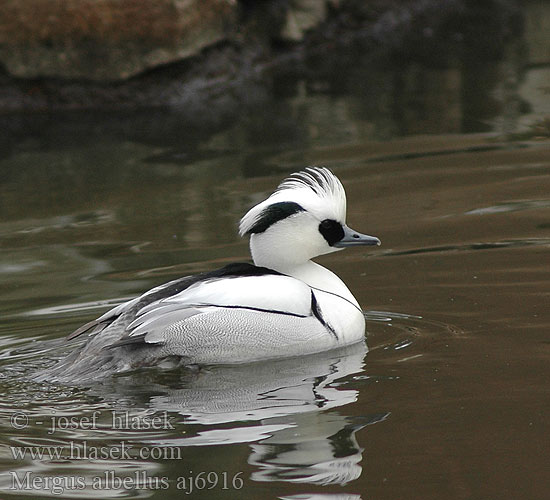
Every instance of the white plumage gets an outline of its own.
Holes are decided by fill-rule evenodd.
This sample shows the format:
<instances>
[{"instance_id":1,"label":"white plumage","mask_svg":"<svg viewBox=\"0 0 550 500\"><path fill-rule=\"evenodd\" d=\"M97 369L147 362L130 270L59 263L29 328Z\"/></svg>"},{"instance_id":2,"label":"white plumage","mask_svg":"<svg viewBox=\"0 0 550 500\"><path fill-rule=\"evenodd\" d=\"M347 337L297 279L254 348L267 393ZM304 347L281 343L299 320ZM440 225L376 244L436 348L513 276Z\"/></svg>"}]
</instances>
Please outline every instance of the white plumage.
<instances>
[{"instance_id":1,"label":"white plumage","mask_svg":"<svg viewBox=\"0 0 550 500\"><path fill-rule=\"evenodd\" d=\"M309 260L316 256L336 251L348 246L380 244L379 239L355 232L345 225L346 198L343 186L334 174L325 168L308 168L283 181L271 196L248 211L241 220L239 231L242 236L250 234L250 247L254 264L234 264L213 272L182 278L152 289L141 296L117 307L77 330L69 338L89 333L88 342L39 378L59 380L92 379L111 373L157 363L164 358L173 357L187 364L241 363L273 358L309 354L357 342L364 338L365 320L358 303L344 283L333 272Z\"/></svg>"},{"instance_id":2,"label":"white plumage","mask_svg":"<svg viewBox=\"0 0 550 500\"><path fill-rule=\"evenodd\" d=\"M329 170L325 168L309 168L304 171L295 173L281 182L273 194L264 201L250 209L241 220L239 227L239 232L241 236L245 235L257 220L260 213L267 207L275 203L286 202L297 202L310 213L316 216L319 220L332 219L344 223L346 218L346 196L344 188L338 178Z\"/></svg>"}]
</instances>

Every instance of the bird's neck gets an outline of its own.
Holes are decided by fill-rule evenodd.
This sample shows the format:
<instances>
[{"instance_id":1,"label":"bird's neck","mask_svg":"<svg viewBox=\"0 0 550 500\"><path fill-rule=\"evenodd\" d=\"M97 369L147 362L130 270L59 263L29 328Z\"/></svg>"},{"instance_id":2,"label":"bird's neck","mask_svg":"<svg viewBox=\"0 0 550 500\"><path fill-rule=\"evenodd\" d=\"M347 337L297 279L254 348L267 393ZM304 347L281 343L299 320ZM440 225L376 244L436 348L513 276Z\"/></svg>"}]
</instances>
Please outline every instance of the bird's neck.
<instances>
[{"instance_id":1,"label":"bird's neck","mask_svg":"<svg viewBox=\"0 0 550 500\"><path fill-rule=\"evenodd\" d=\"M254 259L255 265L266 267L301 280L313 288L338 295L360 307L355 298L345 284L336 274L322 266L309 260L302 263L295 263L279 261L279 262L268 261L264 262L260 259Z\"/></svg>"}]
</instances>

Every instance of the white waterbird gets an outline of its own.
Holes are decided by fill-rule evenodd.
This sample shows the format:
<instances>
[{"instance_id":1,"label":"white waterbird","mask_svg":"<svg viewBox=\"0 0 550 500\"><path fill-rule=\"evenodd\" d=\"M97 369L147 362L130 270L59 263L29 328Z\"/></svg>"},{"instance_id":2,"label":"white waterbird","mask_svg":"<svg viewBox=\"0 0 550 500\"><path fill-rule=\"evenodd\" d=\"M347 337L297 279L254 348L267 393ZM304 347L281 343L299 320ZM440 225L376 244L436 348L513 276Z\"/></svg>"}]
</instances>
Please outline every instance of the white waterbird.
<instances>
[{"instance_id":1,"label":"white waterbird","mask_svg":"<svg viewBox=\"0 0 550 500\"><path fill-rule=\"evenodd\" d=\"M151 289L142 295L116 307L72 333L69 339L87 334L88 342L47 372L52 379L98 378L106 374L135 368L142 365L160 364L169 358L188 365L241 363L276 358L310 354L358 342L364 339L365 319L358 302L344 283L337 275L310 259L352 246L381 244L378 238L356 232L346 225L346 195L340 180L327 168L310 167L285 179L267 199L250 209L241 220L239 230L241 236L250 235L250 250L254 264L235 263L214 271L181 278Z\"/></svg>"}]
</instances>

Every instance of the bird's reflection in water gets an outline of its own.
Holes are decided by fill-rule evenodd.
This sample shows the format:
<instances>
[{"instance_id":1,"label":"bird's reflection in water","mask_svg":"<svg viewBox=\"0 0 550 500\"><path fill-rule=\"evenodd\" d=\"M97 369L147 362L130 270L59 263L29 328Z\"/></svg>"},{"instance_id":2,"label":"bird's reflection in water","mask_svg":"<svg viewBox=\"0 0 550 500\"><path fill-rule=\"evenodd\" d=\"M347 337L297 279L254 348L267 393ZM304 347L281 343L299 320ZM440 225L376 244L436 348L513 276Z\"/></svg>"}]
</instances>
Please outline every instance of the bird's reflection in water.
<instances>
[{"instance_id":1,"label":"bird's reflection in water","mask_svg":"<svg viewBox=\"0 0 550 500\"><path fill-rule=\"evenodd\" d=\"M294 419L296 427L283 429L251 446L252 452L248 461L260 469L252 474L252 479L259 481L284 481L297 483L332 484L344 485L360 476L362 471L361 462L363 449L358 444L355 434L359 429L384 419L387 414L355 418L341 416L337 412L318 413L312 418L301 415Z\"/></svg>"},{"instance_id":2,"label":"bird's reflection in water","mask_svg":"<svg viewBox=\"0 0 550 500\"><path fill-rule=\"evenodd\" d=\"M354 403L359 393L348 384L351 375L362 372L367 348L363 342L335 351L275 361L229 366L214 366L182 374L177 381L171 373L170 384L148 382L144 384L142 373L139 387L147 387L148 394L156 393L143 402L148 410L176 412L184 416L185 438L179 434L166 439L156 439L148 443L157 446L203 446L236 443L250 443L251 450L248 461L258 469L250 477L257 481L283 481L297 483L330 484L343 485L361 476L362 449L356 439L355 433L365 426L384 420L388 413L352 417L333 410ZM115 388L121 391L121 382L131 384L132 377L119 377ZM114 385L108 389L118 398L125 396L116 394Z\"/></svg>"}]
</instances>

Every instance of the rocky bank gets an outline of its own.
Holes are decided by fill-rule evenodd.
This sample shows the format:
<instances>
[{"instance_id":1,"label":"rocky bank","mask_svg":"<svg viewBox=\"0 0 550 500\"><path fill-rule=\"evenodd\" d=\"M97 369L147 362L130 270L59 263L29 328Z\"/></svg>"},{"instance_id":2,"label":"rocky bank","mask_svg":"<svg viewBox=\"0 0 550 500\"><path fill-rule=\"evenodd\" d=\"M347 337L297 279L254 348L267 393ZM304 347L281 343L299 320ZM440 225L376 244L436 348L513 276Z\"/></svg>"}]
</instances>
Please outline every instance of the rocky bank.
<instances>
[{"instance_id":1,"label":"rocky bank","mask_svg":"<svg viewBox=\"0 0 550 500\"><path fill-rule=\"evenodd\" d=\"M0 0L0 111L79 109L130 109L147 106L190 107L199 111L214 100L218 103L252 100L277 78L299 74L308 75L337 70L340 59L381 52L396 57L423 58L437 64L445 64L438 56L444 47L456 52L473 49L468 42L474 39L481 58L497 57L507 39L522 29L520 10L514 0L490 0L484 3L465 0L86 0Z\"/></svg>"}]
</instances>

